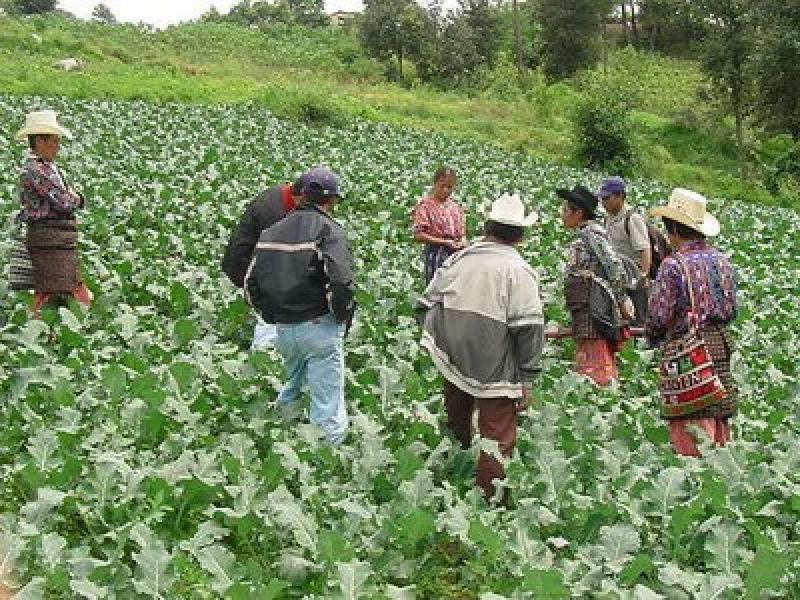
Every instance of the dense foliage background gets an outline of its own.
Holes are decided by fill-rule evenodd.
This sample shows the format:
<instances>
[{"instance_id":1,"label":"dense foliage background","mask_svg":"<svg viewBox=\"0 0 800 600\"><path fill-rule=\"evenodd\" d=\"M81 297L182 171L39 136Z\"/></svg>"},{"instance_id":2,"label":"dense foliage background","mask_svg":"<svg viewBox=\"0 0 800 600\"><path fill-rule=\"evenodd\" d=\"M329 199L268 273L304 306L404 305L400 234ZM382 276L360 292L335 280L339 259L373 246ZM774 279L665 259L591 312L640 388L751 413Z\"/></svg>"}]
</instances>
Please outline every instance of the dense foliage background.
<instances>
[{"instance_id":1,"label":"dense foliage background","mask_svg":"<svg viewBox=\"0 0 800 600\"><path fill-rule=\"evenodd\" d=\"M409 0L371 0L362 15L339 15L332 26L314 2L242 2L225 15L210 11L201 22L157 31L146 25L117 25L105 5L96 6L93 23L75 21L59 11L0 19L0 89L15 93L211 102L256 100L289 118L332 124L352 115L440 131L496 143L565 164L634 173L707 193L797 207L800 175L795 88L800 7L797 0L789 2L689 2L674 0L611 3L599 0L576 3L537 1L498 7L481 0L464 1L457 10L445 11L437 4L424 7ZM84 60L81 73L54 74L51 63L68 55Z\"/></svg>"},{"instance_id":2,"label":"dense foliage background","mask_svg":"<svg viewBox=\"0 0 800 600\"><path fill-rule=\"evenodd\" d=\"M0 216L6 224L16 209L15 184L25 146L10 141L26 111L52 107L76 134L58 159L90 199L81 219L83 263L97 302L88 313L76 305L48 312L42 321L28 321L28 295L0 291L0 576L21 587L19 598L529 598L800 598L800 436L798 371L798 142L796 81L800 5L797 1L679 0L495 3L467 0L453 12L400 0L369 0L365 14L333 28L315 1L242 2L230 13L159 31L145 25L116 24L112 11L98 4L92 22L76 21L49 0L0 0L0 97ZM548 323L566 321L559 280L568 236L559 223L554 188L596 182L608 171L628 173L635 205L663 202L674 184L705 191L724 226L717 245L732 255L742 289L734 368L742 396L734 442L695 461L674 456L658 413L654 353L631 343L621 355L621 384L600 391L572 374L569 343L548 344L535 402L521 418L518 450L507 468L515 505L489 508L472 488L475 452L455 449L443 429L439 378L420 347L410 307L421 285L419 250L409 239L409 211L440 163L454 165L473 238L489 202L503 191L518 191L543 216L520 250L541 274ZM353 419L353 436L335 451L319 446L310 427L285 428L272 408L283 375L275 352L248 352L254 316L217 268L230 229L253 194L314 164L326 164L343 173L349 193L336 212L350 235L357 260L359 314L347 346L347 396ZM82 70L62 73L52 63L69 55L83 60ZM0 236L4 266L11 235Z\"/></svg>"}]
</instances>

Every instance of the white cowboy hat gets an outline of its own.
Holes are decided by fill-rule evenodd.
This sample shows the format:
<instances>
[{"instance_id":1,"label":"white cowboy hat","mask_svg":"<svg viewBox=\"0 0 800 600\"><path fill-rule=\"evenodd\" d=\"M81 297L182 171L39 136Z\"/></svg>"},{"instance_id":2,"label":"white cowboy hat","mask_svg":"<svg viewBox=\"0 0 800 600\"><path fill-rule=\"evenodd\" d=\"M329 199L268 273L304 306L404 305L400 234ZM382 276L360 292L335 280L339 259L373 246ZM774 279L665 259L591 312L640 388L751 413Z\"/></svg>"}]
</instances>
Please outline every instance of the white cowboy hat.
<instances>
[{"instance_id":1,"label":"white cowboy hat","mask_svg":"<svg viewBox=\"0 0 800 600\"><path fill-rule=\"evenodd\" d=\"M654 207L648 212L653 217L665 217L687 226L707 236L717 236L720 231L720 225L717 219L707 211L707 200L703 195L683 188L674 188L667 205Z\"/></svg>"},{"instance_id":2,"label":"white cowboy hat","mask_svg":"<svg viewBox=\"0 0 800 600\"><path fill-rule=\"evenodd\" d=\"M492 203L490 211L487 215L487 219L495 222L518 227L527 227L532 225L538 220L538 216L535 212L525 215L525 208L521 199L517 194L506 194L499 197Z\"/></svg>"},{"instance_id":3,"label":"white cowboy hat","mask_svg":"<svg viewBox=\"0 0 800 600\"><path fill-rule=\"evenodd\" d=\"M26 115L25 125L19 130L15 136L17 140L24 141L30 135L38 134L43 135L57 135L72 139L72 133L67 129L58 124L55 111L49 110L31 112Z\"/></svg>"}]
</instances>

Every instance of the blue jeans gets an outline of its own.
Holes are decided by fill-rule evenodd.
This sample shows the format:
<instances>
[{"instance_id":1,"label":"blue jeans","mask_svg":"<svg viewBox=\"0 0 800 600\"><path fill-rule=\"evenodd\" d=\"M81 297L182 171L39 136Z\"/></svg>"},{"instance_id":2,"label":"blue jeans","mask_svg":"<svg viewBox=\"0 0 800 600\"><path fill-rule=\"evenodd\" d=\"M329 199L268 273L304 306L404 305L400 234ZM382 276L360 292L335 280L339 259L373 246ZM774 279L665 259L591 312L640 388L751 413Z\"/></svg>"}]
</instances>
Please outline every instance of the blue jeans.
<instances>
[{"instance_id":1,"label":"blue jeans","mask_svg":"<svg viewBox=\"0 0 800 600\"><path fill-rule=\"evenodd\" d=\"M328 314L306 322L290 324L278 324L275 347L283 357L288 379L277 400L279 409L283 412L290 412L298 401L303 384L308 382L311 398L310 421L322 429L328 442L335 445L344 439L348 425L348 420L344 399L344 358L343 347L344 325L337 324L332 314Z\"/></svg>"}]
</instances>

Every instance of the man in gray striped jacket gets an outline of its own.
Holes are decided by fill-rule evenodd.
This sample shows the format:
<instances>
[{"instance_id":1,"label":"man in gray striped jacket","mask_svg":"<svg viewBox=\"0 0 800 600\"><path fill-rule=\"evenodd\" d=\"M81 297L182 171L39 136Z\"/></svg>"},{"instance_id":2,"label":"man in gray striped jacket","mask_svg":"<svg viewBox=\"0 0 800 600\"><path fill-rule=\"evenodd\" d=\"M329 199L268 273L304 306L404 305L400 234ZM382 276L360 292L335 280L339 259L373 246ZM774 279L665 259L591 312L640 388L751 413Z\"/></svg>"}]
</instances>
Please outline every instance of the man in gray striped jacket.
<instances>
[{"instance_id":1,"label":"man in gray striped jacket","mask_svg":"<svg viewBox=\"0 0 800 600\"><path fill-rule=\"evenodd\" d=\"M525 229L536 221L536 214L526 216L523 203L517 195L503 195L493 203L484 227L485 237L449 258L437 272L419 302L419 308L426 311L422 344L427 349L444 380L444 395L448 427L465 450L471 445L473 412L477 405L480 437L497 442L499 454L509 458L515 444L517 406L527 401L529 386L537 372L544 341L544 319L537 275L514 248L523 240ZM493 480L505 478L504 467L497 458L486 452L481 452L477 466L476 480L489 501L495 494Z\"/></svg>"}]
</instances>

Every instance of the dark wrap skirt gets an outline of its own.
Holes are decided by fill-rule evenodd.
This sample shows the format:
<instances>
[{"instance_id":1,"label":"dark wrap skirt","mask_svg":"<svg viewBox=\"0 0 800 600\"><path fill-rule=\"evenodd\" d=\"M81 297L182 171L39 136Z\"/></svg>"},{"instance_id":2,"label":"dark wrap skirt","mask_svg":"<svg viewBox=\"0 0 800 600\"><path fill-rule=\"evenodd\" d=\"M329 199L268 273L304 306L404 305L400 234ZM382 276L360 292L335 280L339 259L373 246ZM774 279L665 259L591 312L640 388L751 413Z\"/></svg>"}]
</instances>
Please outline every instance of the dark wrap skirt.
<instances>
[{"instance_id":1,"label":"dark wrap skirt","mask_svg":"<svg viewBox=\"0 0 800 600\"><path fill-rule=\"evenodd\" d=\"M425 277L426 284L432 280L436 271L449 256L453 254L455 250L447 246L436 244L425 244L423 252Z\"/></svg>"},{"instance_id":2,"label":"dark wrap skirt","mask_svg":"<svg viewBox=\"0 0 800 600\"><path fill-rule=\"evenodd\" d=\"M34 279L34 288L37 293L71 293L82 283L77 244L78 237L77 224L74 219L46 219L39 221L29 221L26 241L33 265Z\"/></svg>"},{"instance_id":3,"label":"dark wrap skirt","mask_svg":"<svg viewBox=\"0 0 800 600\"><path fill-rule=\"evenodd\" d=\"M565 303L571 318L572 335L575 340L592 340L600 338L592 323L590 304L590 295L591 281L588 277L574 274L566 274L564 281L564 289Z\"/></svg>"}]
</instances>

